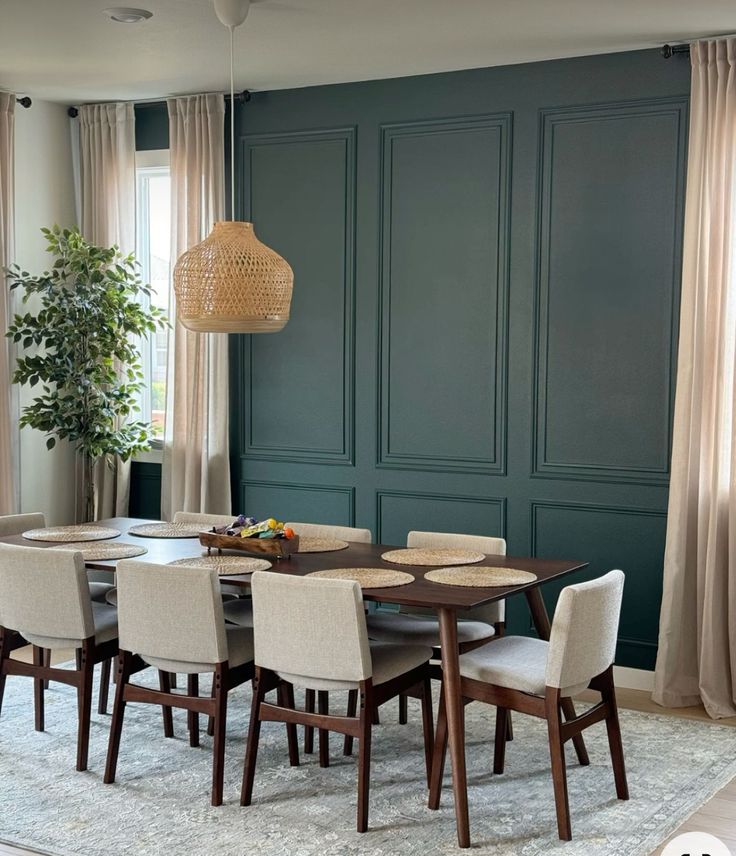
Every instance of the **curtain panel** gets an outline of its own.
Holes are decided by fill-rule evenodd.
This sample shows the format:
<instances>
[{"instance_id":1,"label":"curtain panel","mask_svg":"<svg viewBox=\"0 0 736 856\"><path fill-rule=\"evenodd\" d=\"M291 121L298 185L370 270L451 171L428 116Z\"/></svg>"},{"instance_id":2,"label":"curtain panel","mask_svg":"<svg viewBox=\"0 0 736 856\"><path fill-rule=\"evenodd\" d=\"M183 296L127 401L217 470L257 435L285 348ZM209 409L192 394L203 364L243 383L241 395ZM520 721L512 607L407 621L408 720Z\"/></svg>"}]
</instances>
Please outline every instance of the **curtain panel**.
<instances>
[{"instance_id":1,"label":"curtain panel","mask_svg":"<svg viewBox=\"0 0 736 856\"><path fill-rule=\"evenodd\" d=\"M12 344L4 336L11 316L11 299L2 269L12 261L13 249L14 146L14 115L16 94L0 92L0 337L0 431L0 514L9 514L17 511L17 451L16 432L13 427L14 421L11 415L14 411L15 397L11 379L13 360Z\"/></svg>"},{"instance_id":2,"label":"curtain panel","mask_svg":"<svg viewBox=\"0 0 736 856\"><path fill-rule=\"evenodd\" d=\"M133 103L88 104L79 108L80 139L81 229L85 238L96 245L108 247L116 244L124 254L135 251L135 120ZM96 486L96 519L127 514L130 488L130 462L117 461L112 469L104 460L98 463L95 474ZM83 508L81 461L77 461L77 519L81 519Z\"/></svg>"},{"instance_id":3,"label":"curtain panel","mask_svg":"<svg viewBox=\"0 0 736 856\"><path fill-rule=\"evenodd\" d=\"M167 400L162 478L162 518L170 520L176 511L229 514L231 510L228 421L228 339L226 334L206 334L189 331L172 318L173 329L169 333L167 380ZM167 102L169 119L172 205L172 261L206 237L217 220L223 219L225 211L224 164L224 100L221 94L208 94L171 99ZM170 306L175 308L175 298L172 290Z\"/></svg>"},{"instance_id":4,"label":"curtain panel","mask_svg":"<svg viewBox=\"0 0 736 856\"><path fill-rule=\"evenodd\" d=\"M736 232L736 39L701 41L691 46L692 79L688 169L683 256L681 313L672 462L658 656L655 675L654 701L666 706L684 706L702 702L712 718L736 716L736 442L736 272L733 267Z\"/></svg>"}]
</instances>

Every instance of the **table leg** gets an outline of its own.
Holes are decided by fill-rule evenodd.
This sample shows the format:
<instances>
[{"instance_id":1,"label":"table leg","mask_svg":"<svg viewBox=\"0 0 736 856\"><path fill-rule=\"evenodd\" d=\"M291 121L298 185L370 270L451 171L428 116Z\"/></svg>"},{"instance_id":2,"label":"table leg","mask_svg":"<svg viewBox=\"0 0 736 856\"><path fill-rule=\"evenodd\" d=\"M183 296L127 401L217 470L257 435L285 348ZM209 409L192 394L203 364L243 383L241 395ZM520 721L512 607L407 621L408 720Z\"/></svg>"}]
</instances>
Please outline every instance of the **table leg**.
<instances>
[{"instance_id":1,"label":"table leg","mask_svg":"<svg viewBox=\"0 0 736 856\"><path fill-rule=\"evenodd\" d=\"M550 621L539 587L536 586L525 591L526 597L534 625L540 639L549 641L551 628ZM586 766L590 763L588 754L581 732L573 738L573 743L579 763ZM576 713L572 699L568 697L561 700L561 707L566 720L575 719Z\"/></svg>"},{"instance_id":2,"label":"table leg","mask_svg":"<svg viewBox=\"0 0 736 856\"><path fill-rule=\"evenodd\" d=\"M460 672L457 636L457 616L455 610L448 608L438 608L440 628L443 682L447 718L448 738L451 762L458 843L461 848L470 847L470 841L465 754L464 711L460 689Z\"/></svg>"}]
</instances>

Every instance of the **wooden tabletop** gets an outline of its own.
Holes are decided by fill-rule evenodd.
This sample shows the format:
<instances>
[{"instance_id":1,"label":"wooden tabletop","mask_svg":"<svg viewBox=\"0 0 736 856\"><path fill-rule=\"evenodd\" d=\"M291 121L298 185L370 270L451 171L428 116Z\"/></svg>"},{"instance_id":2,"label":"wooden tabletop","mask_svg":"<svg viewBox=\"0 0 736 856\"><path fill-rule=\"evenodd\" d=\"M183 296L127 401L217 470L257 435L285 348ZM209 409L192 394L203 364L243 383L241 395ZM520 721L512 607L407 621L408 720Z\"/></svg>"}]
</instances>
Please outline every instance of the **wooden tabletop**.
<instances>
[{"instance_id":1,"label":"wooden tabletop","mask_svg":"<svg viewBox=\"0 0 736 856\"><path fill-rule=\"evenodd\" d=\"M463 610L494 601L528 590L550 580L564 576L587 566L587 562L522 557L489 555L483 564L529 571L537 575L537 580L521 585L482 588L451 586L429 582L423 576L431 567L400 565L384 562L380 556L388 550L398 548L387 545L371 545L352 542L348 549L325 553L293 554L291 558L272 559L272 571L303 575L319 570L360 567L374 567L398 570L414 575L415 582L403 586L379 589L364 589L363 600L388 602L409 606L435 608L440 606ZM133 526L156 521L127 518L112 518L98 521L99 525L115 528L123 532L118 541L143 546L148 552L138 558L142 560L165 564L178 559L207 554L195 538L177 539L146 538L129 534L128 530ZM51 542L29 541L17 535L0 539L0 543L9 543L42 548L58 546ZM250 574L221 576L224 583L246 587L250 586ZM88 569L114 571L117 561L87 561Z\"/></svg>"}]
</instances>

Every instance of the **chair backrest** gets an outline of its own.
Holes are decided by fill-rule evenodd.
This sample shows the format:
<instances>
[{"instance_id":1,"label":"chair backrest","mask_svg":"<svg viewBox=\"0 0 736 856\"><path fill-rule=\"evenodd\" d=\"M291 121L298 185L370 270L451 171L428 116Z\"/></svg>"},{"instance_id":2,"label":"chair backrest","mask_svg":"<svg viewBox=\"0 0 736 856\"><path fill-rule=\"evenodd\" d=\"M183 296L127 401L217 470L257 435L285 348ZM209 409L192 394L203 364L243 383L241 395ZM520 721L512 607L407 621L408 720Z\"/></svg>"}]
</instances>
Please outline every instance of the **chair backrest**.
<instances>
[{"instance_id":1,"label":"chair backrest","mask_svg":"<svg viewBox=\"0 0 736 856\"><path fill-rule=\"evenodd\" d=\"M0 537L5 537L22 533L30 529L43 528L46 526L44 513L38 512L33 513L29 513L5 515L0 516Z\"/></svg>"},{"instance_id":2,"label":"chair backrest","mask_svg":"<svg viewBox=\"0 0 736 856\"><path fill-rule=\"evenodd\" d=\"M88 581L81 553L54 549L0 544L0 626L17 631L31 642L36 636L50 640L81 641L94 635L94 623Z\"/></svg>"},{"instance_id":3,"label":"chair backrest","mask_svg":"<svg viewBox=\"0 0 736 856\"><path fill-rule=\"evenodd\" d=\"M296 534L311 537L338 539L353 542L372 544L372 532L368 529L325 524L319 524L299 522L287 522L285 525L293 529Z\"/></svg>"},{"instance_id":4,"label":"chair backrest","mask_svg":"<svg viewBox=\"0 0 736 856\"><path fill-rule=\"evenodd\" d=\"M590 680L605 671L614 661L625 575L621 570L613 570L603 576L591 581L568 586L560 593L551 629L546 676L546 685L563 689L587 684Z\"/></svg>"},{"instance_id":5,"label":"chair backrest","mask_svg":"<svg viewBox=\"0 0 736 856\"><path fill-rule=\"evenodd\" d=\"M121 561L117 565L117 599L120 648L138 654L145 660L152 658L213 665L229 659L223 610L218 577L215 569L164 565L130 559Z\"/></svg>"},{"instance_id":6,"label":"chair backrest","mask_svg":"<svg viewBox=\"0 0 736 856\"><path fill-rule=\"evenodd\" d=\"M236 519L236 515L219 515L179 511L174 514L173 522L177 523L199 525L206 527L229 525Z\"/></svg>"},{"instance_id":7,"label":"chair backrest","mask_svg":"<svg viewBox=\"0 0 736 856\"><path fill-rule=\"evenodd\" d=\"M251 579L254 619L255 664L279 673L302 677L304 681L295 683L308 686L310 679L326 681L355 682L367 679L373 674L361 589L358 582L305 577L269 572L255 572Z\"/></svg>"},{"instance_id":8,"label":"chair backrest","mask_svg":"<svg viewBox=\"0 0 736 856\"><path fill-rule=\"evenodd\" d=\"M478 551L487 554L506 556L506 540L498 537L423 531L410 531L407 536L407 548L444 549L450 549L454 548ZM493 624L504 621L505 617L505 602L502 600L474 608L467 613L467 617Z\"/></svg>"}]
</instances>

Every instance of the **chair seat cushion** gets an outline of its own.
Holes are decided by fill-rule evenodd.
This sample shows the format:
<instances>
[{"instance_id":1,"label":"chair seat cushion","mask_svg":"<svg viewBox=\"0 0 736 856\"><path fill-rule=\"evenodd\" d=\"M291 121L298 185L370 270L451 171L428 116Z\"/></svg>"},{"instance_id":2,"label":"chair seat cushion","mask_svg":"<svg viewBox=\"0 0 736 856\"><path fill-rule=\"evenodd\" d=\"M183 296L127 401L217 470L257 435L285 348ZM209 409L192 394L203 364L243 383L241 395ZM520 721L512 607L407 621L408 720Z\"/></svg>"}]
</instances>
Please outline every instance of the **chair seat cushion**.
<instances>
[{"instance_id":1,"label":"chair seat cushion","mask_svg":"<svg viewBox=\"0 0 736 856\"><path fill-rule=\"evenodd\" d=\"M117 610L110 605L92 601L91 605L95 629L95 641L98 645L114 639L118 636ZM81 648L83 639L47 637L35 634L22 633L23 637L30 643L40 647L55 650L61 648Z\"/></svg>"},{"instance_id":2,"label":"chair seat cushion","mask_svg":"<svg viewBox=\"0 0 736 856\"><path fill-rule=\"evenodd\" d=\"M495 641L460 656L460 670L463 677L540 696L545 695L548 642L534 638L510 636ZM585 685L562 689L562 696L573 695L585 688Z\"/></svg>"},{"instance_id":3,"label":"chair seat cushion","mask_svg":"<svg viewBox=\"0 0 736 856\"><path fill-rule=\"evenodd\" d=\"M254 656L253 633L252 629L233 626L225 626L228 648L228 663L231 669L253 660ZM142 659L150 665L164 671L188 674L213 672L216 664L174 660L152 657L142 654Z\"/></svg>"},{"instance_id":4,"label":"chair seat cushion","mask_svg":"<svg viewBox=\"0 0 736 856\"><path fill-rule=\"evenodd\" d=\"M226 621L238 626L252 628L253 626L253 611L252 600L240 598L223 604L223 609Z\"/></svg>"},{"instance_id":5,"label":"chair seat cushion","mask_svg":"<svg viewBox=\"0 0 736 856\"><path fill-rule=\"evenodd\" d=\"M396 644L406 643L440 648L440 635L439 622L434 618L408 614L383 612L370 614L366 617L369 639ZM496 634L493 626L483 622L467 620L460 620L457 624L458 643L462 643L490 639Z\"/></svg>"},{"instance_id":6,"label":"chair seat cushion","mask_svg":"<svg viewBox=\"0 0 736 856\"><path fill-rule=\"evenodd\" d=\"M93 602L104 603L106 602L106 597L108 593L114 590L114 584L109 583L90 581L89 583L90 597Z\"/></svg>"}]
</instances>

